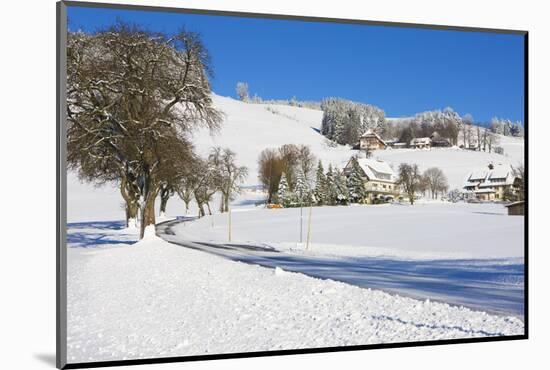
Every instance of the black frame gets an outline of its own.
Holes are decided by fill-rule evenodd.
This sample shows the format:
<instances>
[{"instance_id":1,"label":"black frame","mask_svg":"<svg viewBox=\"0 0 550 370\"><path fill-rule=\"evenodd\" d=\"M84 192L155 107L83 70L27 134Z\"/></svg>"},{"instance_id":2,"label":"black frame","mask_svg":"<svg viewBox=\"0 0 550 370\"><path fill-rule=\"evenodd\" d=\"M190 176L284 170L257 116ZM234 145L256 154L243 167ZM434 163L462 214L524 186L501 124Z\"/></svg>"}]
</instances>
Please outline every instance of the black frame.
<instances>
[{"instance_id":1,"label":"black frame","mask_svg":"<svg viewBox=\"0 0 550 370\"><path fill-rule=\"evenodd\" d=\"M493 342L517 340L529 339L529 319L528 280L529 276L528 233L529 218L528 159L528 101L529 76L528 71L528 31L455 26L361 20L290 15L240 12L214 10L118 4L74 1L61 1L56 3L57 51L56 76L56 130L57 134L56 153L56 232L56 367L60 369L71 369L198 361L241 358L351 351L390 348L413 347L469 343ZM67 331L66 298L66 201L66 104L66 44L67 22L66 10L67 6L95 8L102 8L195 14L302 21L311 22L322 22L414 28L523 35L524 39L524 161L526 183L525 190L524 239L524 324L525 330L523 335L406 342L298 349L202 355L141 359L90 362L82 363L67 363L66 354L66 335Z\"/></svg>"}]
</instances>

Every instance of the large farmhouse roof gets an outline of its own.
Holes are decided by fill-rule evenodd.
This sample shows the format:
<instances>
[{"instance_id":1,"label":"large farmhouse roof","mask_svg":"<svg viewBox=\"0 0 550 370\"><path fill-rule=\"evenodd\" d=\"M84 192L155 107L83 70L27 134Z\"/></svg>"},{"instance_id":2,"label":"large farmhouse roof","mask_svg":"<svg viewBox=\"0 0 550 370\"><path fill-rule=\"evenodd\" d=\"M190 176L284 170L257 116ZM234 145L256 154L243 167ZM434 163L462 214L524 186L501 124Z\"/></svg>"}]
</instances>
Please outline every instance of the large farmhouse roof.
<instances>
[{"instance_id":1,"label":"large farmhouse roof","mask_svg":"<svg viewBox=\"0 0 550 370\"><path fill-rule=\"evenodd\" d=\"M386 144L384 140L382 140L382 139L377 133L370 129L369 129L360 137L363 138L374 137L383 143Z\"/></svg>"},{"instance_id":2,"label":"large farmhouse roof","mask_svg":"<svg viewBox=\"0 0 550 370\"><path fill-rule=\"evenodd\" d=\"M477 169L471 172L466 179L464 187L471 186L478 186L481 188L487 188L491 187L498 186L512 185L514 180L513 170L512 170L511 166L499 164L493 167L492 169L488 168Z\"/></svg>"},{"instance_id":3,"label":"large farmhouse roof","mask_svg":"<svg viewBox=\"0 0 550 370\"><path fill-rule=\"evenodd\" d=\"M383 161L375 159L359 158L357 161L367 177L371 180L390 181L395 181L395 174L393 170L389 165L389 164Z\"/></svg>"}]
</instances>

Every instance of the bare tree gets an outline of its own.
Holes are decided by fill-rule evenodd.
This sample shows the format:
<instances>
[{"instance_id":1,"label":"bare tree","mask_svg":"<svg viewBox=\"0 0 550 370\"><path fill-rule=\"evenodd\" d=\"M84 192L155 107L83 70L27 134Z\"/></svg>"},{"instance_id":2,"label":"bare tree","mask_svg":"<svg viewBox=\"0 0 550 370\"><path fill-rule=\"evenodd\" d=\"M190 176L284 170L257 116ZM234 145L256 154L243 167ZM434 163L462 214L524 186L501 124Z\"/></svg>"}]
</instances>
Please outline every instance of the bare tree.
<instances>
[{"instance_id":1,"label":"bare tree","mask_svg":"<svg viewBox=\"0 0 550 370\"><path fill-rule=\"evenodd\" d=\"M412 164L403 163L399 165L398 174L398 182L403 188L408 196L411 206L414 202L415 195L418 189L421 177L418 165Z\"/></svg>"},{"instance_id":2,"label":"bare tree","mask_svg":"<svg viewBox=\"0 0 550 370\"><path fill-rule=\"evenodd\" d=\"M494 148L498 145L500 141L498 135L491 132L487 133L487 145L489 153L491 153Z\"/></svg>"},{"instance_id":3,"label":"bare tree","mask_svg":"<svg viewBox=\"0 0 550 370\"><path fill-rule=\"evenodd\" d=\"M298 158L298 169L299 173L303 174L304 179L307 185L310 186L312 185L315 169L315 165L317 160L315 156L311 151L310 147L305 145L300 145L298 151L299 149Z\"/></svg>"},{"instance_id":4,"label":"bare tree","mask_svg":"<svg viewBox=\"0 0 550 370\"><path fill-rule=\"evenodd\" d=\"M236 153L227 148L223 149L218 147L212 149L209 160L211 161L218 172L219 180L218 188L221 193L220 211L223 213L229 211L229 202L234 199L234 195L240 191L239 185L245 180L248 174L248 169L243 166L238 166L236 163Z\"/></svg>"},{"instance_id":5,"label":"bare tree","mask_svg":"<svg viewBox=\"0 0 550 370\"><path fill-rule=\"evenodd\" d=\"M273 203L274 194L277 194L279 183L281 178L283 165L278 150L274 149L264 149L260 154L258 160L258 169L259 167L258 177L268 195L267 203Z\"/></svg>"},{"instance_id":6,"label":"bare tree","mask_svg":"<svg viewBox=\"0 0 550 370\"><path fill-rule=\"evenodd\" d=\"M209 56L198 35L190 32L182 31L170 37L123 24L119 24L108 29L91 35L80 33L69 33L67 45L67 76L68 122L67 133L69 165L78 170L80 175L98 182L116 179L121 182L121 193L123 187L133 191L126 191L127 215L136 201L135 189L139 189L138 203L141 222L140 238L144 235L145 227L155 224L154 201L165 181L162 176L169 174L170 162L174 160L162 146L178 140L185 144L185 133L196 127L203 126L216 130L221 121L221 114L213 107L208 79L210 71Z\"/></svg>"},{"instance_id":7,"label":"bare tree","mask_svg":"<svg viewBox=\"0 0 550 370\"><path fill-rule=\"evenodd\" d=\"M436 167L431 167L433 168L429 168L424 172L422 177L425 179L427 187L430 191L432 199L438 198L439 193L445 193L448 187L448 181L442 170Z\"/></svg>"},{"instance_id":8,"label":"bare tree","mask_svg":"<svg viewBox=\"0 0 550 370\"><path fill-rule=\"evenodd\" d=\"M469 148L470 142L471 126L473 125L474 119L473 121L473 116L470 114L465 114L463 118L462 119L462 125L461 125L463 137L463 142L464 148Z\"/></svg>"},{"instance_id":9,"label":"bare tree","mask_svg":"<svg viewBox=\"0 0 550 370\"><path fill-rule=\"evenodd\" d=\"M481 151L482 137L481 128L478 124L476 127L476 136L477 150L480 151Z\"/></svg>"},{"instance_id":10,"label":"bare tree","mask_svg":"<svg viewBox=\"0 0 550 370\"><path fill-rule=\"evenodd\" d=\"M198 166L197 168L199 172L195 174L193 186L193 194L199 210L199 217L202 217L206 215L204 207L206 206L208 210L208 214L212 216L212 211L210 206L213 196L219 189L220 179L218 170L209 158L209 160L198 160Z\"/></svg>"},{"instance_id":11,"label":"bare tree","mask_svg":"<svg viewBox=\"0 0 550 370\"><path fill-rule=\"evenodd\" d=\"M289 191L293 192L296 178L296 168L299 161L300 151L297 145L291 144L285 144L279 148L279 154L281 159L282 167L282 171L284 172L289 187Z\"/></svg>"},{"instance_id":12,"label":"bare tree","mask_svg":"<svg viewBox=\"0 0 550 370\"><path fill-rule=\"evenodd\" d=\"M246 102L249 100L249 95L248 84L245 82L238 82L236 86L236 92L238 97L241 101Z\"/></svg>"}]
</instances>

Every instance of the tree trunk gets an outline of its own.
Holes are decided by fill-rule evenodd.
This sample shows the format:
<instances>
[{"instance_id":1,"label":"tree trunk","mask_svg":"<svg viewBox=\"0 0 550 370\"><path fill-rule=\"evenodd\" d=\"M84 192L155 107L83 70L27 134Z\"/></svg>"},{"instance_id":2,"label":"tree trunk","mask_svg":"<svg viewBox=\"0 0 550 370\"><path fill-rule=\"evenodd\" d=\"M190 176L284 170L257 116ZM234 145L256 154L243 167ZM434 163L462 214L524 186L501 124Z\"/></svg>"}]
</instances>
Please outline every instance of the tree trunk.
<instances>
[{"instance_id":1,"label":"tree trunk","mask_svg":"<svg viewBox=\"0 0 550 370\"><path fill-rule=\"evenodd\" d=\"M220 209L219 207L220 213L223 213L225 210L225 194L222 192L220 204Z\"/></svg>"},{"instance_id":2,"label":"tree trunk","mask_svg":"<svg viewBox=\"0 0 550 370\"><path fill-rule=\"evenodd\" d=\"M206 216L205 215L204 207L202 201L200 204L198 201L197 206L198 204L199 214L199 218L204 217L202 216Z\"/></svg>"},{"instance_id":3,"label":"tree trunk","mask_svg":"<svg viewBox=\"0 0 550 370\"><path fill-rule=\"evenodd\" d=\"M184 200L185 208L185 213L187 216L189 209L190 203L190 199L186 200Z\"/></svg>"},{"instance_id":4,"label":"tree trunk","mask_svg":"<svg viewBox=\"0 0 550 370\"><path fill-rule=\"evenodd\" d=\"M138 200L133 192L129 189L130 185L129 181L123 176L120 183L120 191L123 198L125 202L125 207L126 227L136 226L137 217L139 208L138 204Z\"/></svg>"},{"instance_id":5,"label":"tree trunk","mask_svg":"<svg viewBox=\"0 0 550 370\"><path fill-rule=\"evenodd\" d=\"M155 200L157 193L156 191L151 191L146 197L142 206L140 210L141 215L140 234L140 239L144 239L143 238L145 234L145 229L150 225L155 225L155 212L154 208Z\"/></svg>"},{"instance_id":6,"label":"tree trunk","mask_svg":"<svg viewBox=\"0 0 550 370\"><path fill-rule=\"evenodd\" d=\"M160 214L161 216L165 214L168 201L170 197L171 193L168 187L162 187L161 191L160 192L161 203L160 204Z\"/></svg>"},{"instance_id":7,"label":"tree trunk","mask_svg":"<svg viewBox=\"0 0 550 370\"><path fill-rule=\"evenodd\" d=\"M159 191L159 187L154 182L151 178L151 173L145 170L142 179L141 195L142 203L140 206L140 214L141 218L140 231L140 239L144 238L146 228L151 225L155 226L155 212L154 208L155 200L157 196Z\"/></svg>"},{"instance_id":8,"label":"tree trunk","mask_svg":"<svg viewBox=\"0 0 550 370\"><path fill-rule=\"evenodd\" d=\"M228 212L229 210L229 196L226 196L225 201L225 212Z\"/></svg>"}]
</instances>

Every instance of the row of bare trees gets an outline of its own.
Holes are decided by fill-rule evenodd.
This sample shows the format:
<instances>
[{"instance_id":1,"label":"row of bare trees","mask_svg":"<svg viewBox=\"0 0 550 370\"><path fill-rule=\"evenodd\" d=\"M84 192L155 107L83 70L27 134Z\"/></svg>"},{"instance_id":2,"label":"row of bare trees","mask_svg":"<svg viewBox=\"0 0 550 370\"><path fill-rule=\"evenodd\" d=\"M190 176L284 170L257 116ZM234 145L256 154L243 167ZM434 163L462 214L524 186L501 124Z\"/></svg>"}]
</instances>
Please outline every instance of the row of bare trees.
<instances>
[{"instance_id":1,"label":"row of bare trees","mask_svg":"<svg viewBox=\"0 0 550 370\"><path fill-rule=\"evenodd\" d=\"M447 179L441 168L433 167L426 169L422 174L417 164L403 163L399 165L398 172L398 182L402 187L404 191L407 195L410 203L413 204L417 193L421 193L425 195L429 192L432 199L436 199L439 196L446 193L449 187Z\"/></svg>"},{"instance_id":2,"label":"row of bare trees","mask_svg":"<svg viewBox=\"0 0 550 370\"><path fill-rule=\"evenodd\" d=\"M463 124L460 130L460 135L463 147L491 153L493 151L498 152L502 149L498 146L500 142L499 136L493 132L493 131L475 124L472 116L468 114L463 117Z\"/></svg>"},{"instance_id":3,"label":"row of bare trees","mask_svg":"<svg viewBox=\"0 0 550 370\"><path fill-rule=\"evenodd\" d=\"M215 194L219 193L221 198L219 211L223 213L229 211L229 204L240 191L240 184L245 180L248 175L248 170L246 167L237 165L235 152L227 148L214 147L206 159L198 158L191 167L191 171L179 181L175 183L172 191L178 194L180 198L184 201L187 213L189 209L191 201L195 200L198 208L199 218L206 215L205 206L209 215L212 215L212 210L210 204ZM161 206L161 212L166 211Z\"/></svg>"},{"instance_id":4,"label":"row of bare trees","mask_svg":"<svg viewBox=\"0 0 550 370\"><path fill-rule=\"evenodd\" d=\"M197 181L196 174L210 172L195 170L205 164L195 153L188 134L201 126L215 131L221 124L222 114L213 107L208 76L211 72L209 56L199 36L193 32L182 31L170 37L125 24L118 24L92 34L69 33L67 45L67 139L69 167L77 171L81 179L96 183L115 181L120 185L121 194L125 202L127 222L140 217L140 238L144 235L145 228L155 223L155 198L161 196L161 209L165 210L170 195L180 191L181 184ZM203 191L205 200L211 191L194 188L194 196Z\"/></svg>"}]
</instances>

